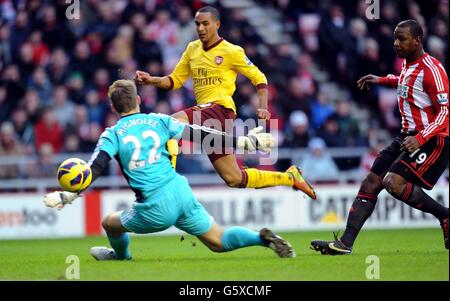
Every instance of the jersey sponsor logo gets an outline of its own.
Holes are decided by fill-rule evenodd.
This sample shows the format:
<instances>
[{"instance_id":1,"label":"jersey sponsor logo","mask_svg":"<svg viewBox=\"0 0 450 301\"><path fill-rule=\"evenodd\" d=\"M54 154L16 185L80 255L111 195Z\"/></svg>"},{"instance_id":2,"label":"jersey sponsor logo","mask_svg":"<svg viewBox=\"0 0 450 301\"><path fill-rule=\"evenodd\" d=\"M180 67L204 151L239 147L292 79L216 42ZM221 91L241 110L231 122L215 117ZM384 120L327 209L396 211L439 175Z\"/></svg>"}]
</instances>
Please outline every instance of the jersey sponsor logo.
<instances>
[{"instance_id":1,"label":"jersey sponsor logo","mask_svg":"<svg viewBox=\"0 0 450 301\"><path fill-rule=\"evenodd\" d=\"M222 63L224 60L225 59L221 56L216 56L215 59L215 63L218 65L222 64Z\"/></svg>"},{"instance_id":2,"label":"jersey sponsor logo","mask_svg":"<svg viewBox=\"0 0 450 301\"><path fill-rule=\"evenodd\" d=\"M398 96L402 98L407 98L408 94L409 87L405 85L398 85L397 92Z\"/></svg>"},{"instance_id":3,"label":"jersey sponsor logo","mask_svg":"<svg viewBox=\"0 0 450 301\"><path fill-rule=\"evenodd\" d=\"M201 108L206 108L212 105L214 103L208 103L204 104L202 104L196 105Z\"/></svg>"},{"instance_id":4,"label":"jersey sponsor logo","mask_svg":"<svg viewBox=\"0 0 450 301\"><path fill-rule=\"evenodd\" d=\"M254 65L253 64L250 59L246 56L245 57L245 58L247 65L252 66L250 65Z\"/></svg>"},{"instance_id":5,"label":"jersey sponsor logo","mask_svg":"<svg viewBox=\"0 0 450 301\"><path fill-rule=\"evenodd\" d=\"M448 101L448 94L446 93L439 93L441 94L437 94L437 102L440 104L446 104Z\"/></svg>"}]
</instances>

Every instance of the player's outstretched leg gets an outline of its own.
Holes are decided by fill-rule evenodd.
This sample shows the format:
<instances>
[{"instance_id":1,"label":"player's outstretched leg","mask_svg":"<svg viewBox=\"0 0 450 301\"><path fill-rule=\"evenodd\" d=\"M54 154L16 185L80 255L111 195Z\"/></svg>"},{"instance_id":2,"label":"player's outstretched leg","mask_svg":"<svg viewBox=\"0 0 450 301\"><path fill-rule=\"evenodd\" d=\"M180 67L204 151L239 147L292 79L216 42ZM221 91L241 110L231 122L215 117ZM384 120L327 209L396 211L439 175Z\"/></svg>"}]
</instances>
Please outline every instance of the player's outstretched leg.
<instances>
[{"instance_id":1,"label":"player's outstretched leg","mask_svg":"<svg viewBox=\"0 0 450 301\"><path fill-rule=\"evenodd\" d=\"M114 260L118 259L116 258L114 250L110 248L98 246L94 247L92 247L90 251L91 256L92 256L97 260L101 261L106 260Z\"/></svg>"},{"instance_id":2,"label":"player's outstretched leg","mask_svg":"<svg viewBox=\"0 0 450 301\"><path fill-rule=\"evenodd\" d=\"M291 175L293 179L293 186L294 190L298 190L302 191L314 200L317 198L315 191L312 185L304 178L301 170L297 166L293 165L286 170L286 173Z\"/></svg>"},{"instance_id":3,"label":"player's outstretched leg","mask_svg":"<svg viewBox=\"0 0 450 301\"><path fill-rule=\"evenodd\" d=\"M261 170L253 168L247 168L242 171L242 183L241 187L250 188L260 188L278 186L287 186L291 187L295 190L304 192L307 195L314 200L317 198L314 189L311 184L306 181L302 174L301 170L297 166L293 165L284 172L277 172Z\"/></svg>"},{"instance_id":4,"label":"player's outstretched leg","mask_svg":"<svg viewBox=\"0 0 450 301\"><path fill-rule=\"evenodd\" d=\"M449 209L443 206L424 192L422 188L415 184L407 181L401 176L389 171L383 180L383 185L390 194L399 200L410 206L423 212L430 213L439 220L444 234L444 245L447 250L448 248L448 227Z\"/></svg>"},{"instance_id":5,"label":"player's outstretched leg","mask_svg":"<svg viewBox=\"0 0 450 301\"><path fill-rule=\"evenodd\" d=\"M316 194L312 186L304 178L299 168L294 165L284 172L278 172L261 170L253 168L249 168L241 170L236 162L236 158L232 155L228 155L215 159L212 163L215 169L228 186L236 188L261 188L277 186L288 186L301 191L308 195L311 199L316 199ZM213 161L212 157L209 158Z\"/></svg>"},{"instance_id":6,"label":"player's outstretched leg","mask_svg":"<svg viewBox=\"0 0 450 301\"><path fill-rule=\"evenodd\" d=\"M336 233L334 238L335 239L330 241L322 240L315 240L311 241L311 249L318 251L322 254L325 255L344 255L351 254L352 252L352 248L347 246L343 244L341 240L338 239Z\"/></svg>"},{"instance_id":7,"label":"player's outstretched leg","mask_svg":"<svg viewBox=\"0 0 450 301\"><path fill-rule=\"evenodd\" d=\"M269 248L271 248L279 257L284 258L291 258L296 257L296 254L291 245L288 241L277 235L271 230L267 228L264 228L260 230L259 234L261 238Z\"/></svg>"},{"instance_id":8,"label":"player's outstretched leg","mask_svg":"<svg viewBox=\"0 0 450 301\"><path fill-rule=\"evenodd\" d=\"M120 219L120 212L115 212L105 217L102 222L102 225L105 230L107 234L108 239L112 248L102 247L95 247L91 248L90 253L96 260L127 260L131 259L130 249L129 251L130 238L128 234L126 229L122 226Z\"/></svg>"},{"instance_id":9,"label":"player's outstretched leg","mask_svg":"<svg viewBox=\"0 0 450 301\"><path fill-rule=\"evenodd\" d=\"M229 252L240 248L254 246L262 246L270 248L275 251L278 256L283 258L290 257L295 257L295 253L291 245L285 240L268 229L265 228L258 232L247 229L249 228L235 226L222 230L220 226L214 223L208 232L197 237L214 252Z\"/></svg>"},{"instance_id":10,"label":"player's outstretched leg","mask_svg":"<svg viewBox=\"0 0 450 301\"><path fill-rule=\"evenodd\" d=\"M359 233L365 222L373 212L377 201L377 196L382 189L382 178L371 171L364 179L361 184L359 191L349 211L345 230L342 236L338 239L337 234L335 234L334 240L313 240L311 243L311 248L316 251L320 252L324 255L340 255L351 254L353 245Z\"/></svg>"}]
</instances>

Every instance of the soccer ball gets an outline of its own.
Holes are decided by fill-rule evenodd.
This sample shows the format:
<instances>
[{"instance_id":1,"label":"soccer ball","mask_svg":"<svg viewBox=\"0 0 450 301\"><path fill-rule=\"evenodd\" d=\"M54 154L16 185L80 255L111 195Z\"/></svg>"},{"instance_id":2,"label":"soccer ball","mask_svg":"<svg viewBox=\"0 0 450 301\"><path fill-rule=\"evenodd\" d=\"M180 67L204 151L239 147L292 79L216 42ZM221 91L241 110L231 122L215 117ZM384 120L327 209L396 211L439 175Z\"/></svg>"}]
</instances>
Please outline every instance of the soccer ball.
<instances>
[{"instance_id":1,"label":"soccer ball","mask_svg":"<svg viewBox=\"0 0 450 301\"><path fill-rule=\"evenodd\" d=\"M58 181L62 189L66 191L75 192L79 192L85 189L90 185L92 178L92 174L91 170L89 166L85 161L78 158L69 158L60 164L58 168L57 175Z\"/></svg>"}]
</instances>

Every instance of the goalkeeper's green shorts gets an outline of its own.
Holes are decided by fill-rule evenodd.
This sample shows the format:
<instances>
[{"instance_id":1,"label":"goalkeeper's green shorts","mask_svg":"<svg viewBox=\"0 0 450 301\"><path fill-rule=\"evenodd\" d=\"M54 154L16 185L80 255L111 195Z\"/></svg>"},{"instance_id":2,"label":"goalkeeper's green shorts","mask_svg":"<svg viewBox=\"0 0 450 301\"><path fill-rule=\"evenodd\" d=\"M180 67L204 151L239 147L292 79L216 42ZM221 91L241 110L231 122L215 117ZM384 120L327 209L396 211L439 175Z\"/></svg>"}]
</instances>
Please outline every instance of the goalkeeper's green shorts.
<instances>
[{"instance_id":1,"label":"goalkeeper's green shorts","mask_svg":"<svg viewBox=\"0 0 450 301\"><path fill-rule=\"evenodd\" d=\"M141 234L159 232L173 226L192 235L197 236L207 233L210 229L214 221L213 218L198 201L195 197L185 177L177 174L175 178L158 191L154 196L139 203L134 203L132 208L124 211L120 214L120 219L123 226L128 231Z\"/></svg>"}]
</instances>

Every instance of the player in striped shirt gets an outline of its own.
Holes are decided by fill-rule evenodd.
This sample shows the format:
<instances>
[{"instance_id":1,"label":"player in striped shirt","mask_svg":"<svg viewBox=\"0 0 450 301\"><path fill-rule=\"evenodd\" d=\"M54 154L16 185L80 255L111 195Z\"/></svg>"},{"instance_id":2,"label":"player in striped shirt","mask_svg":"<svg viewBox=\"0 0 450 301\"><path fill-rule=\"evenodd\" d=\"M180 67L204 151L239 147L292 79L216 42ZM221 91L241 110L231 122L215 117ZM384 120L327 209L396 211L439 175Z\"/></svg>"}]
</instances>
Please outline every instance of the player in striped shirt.
<instances>
[{"instance_id":1,"label":"player in striped shirt","mask_svg":"<svg viewBox=\"0 0 450 301\"><path fill-rule=\"evenodd\" d=\"M448 166L449 107L448 100L449 87L447 75L441 63L423 50L423 30L415 20L407 20L399 23L395 29L394 34L395 38L394 47L398 57L405 58L400 76L389 75L385 77L380 77L373 75L367 75L358 80L357 84L360 89L369 89L371 85L381 85L396 88L399 108L402 120L402 127L401 132L392 143L380 152L372 167L370 172L363 181L350 210L345 231L341 237L331 241L316 240L311 242L314 249L324 254L334 255L351 253L353 244L364 223L374 210L378 195L382 189L386 189L394 197L417 209L431 214L439 220L443 231L445 248L449 249L448 234L448 227L449 209L441 205L423 191L422 187L430 191Z\"/></svg>"},{"instance_id":2,"label":"player in striped shirt","mask_svg":"<svg viewBox=\"0 0 450 301\"><path fill-rule=\"evenodd\" d=\"M267 78L246 56L242 48L230 43L219 36L220 18L219 12L213 7L205 6L196 13L195 20L199 39L190 43L187 47L180 60L171 74L163 77L152 76L146 72L136 71L136 80L138 84L152 85L166 89L180 89L190 76L192 79L197 106L175 113L173 117L185 123L203 125L213 121L216 130L225 131L230 131L236 117L236 108L232 96L236 88L235 83L238 72L249 78L256 88L259 100L258 118L268 120L272 117L267 109L268 103ZM261 170L253 168L240 169L233 154L228 149L219 153L215 152L207 154L213 166L228 186L238 188L260 188L279 185L292 187L296 190L301 190L313 199L317 198L315 192L311 185L304 179L299 168L293 165L285 172L276 172ZM175 151L171 151L171 155L175 155Z\"/></svg>"}]
</instances>

